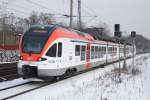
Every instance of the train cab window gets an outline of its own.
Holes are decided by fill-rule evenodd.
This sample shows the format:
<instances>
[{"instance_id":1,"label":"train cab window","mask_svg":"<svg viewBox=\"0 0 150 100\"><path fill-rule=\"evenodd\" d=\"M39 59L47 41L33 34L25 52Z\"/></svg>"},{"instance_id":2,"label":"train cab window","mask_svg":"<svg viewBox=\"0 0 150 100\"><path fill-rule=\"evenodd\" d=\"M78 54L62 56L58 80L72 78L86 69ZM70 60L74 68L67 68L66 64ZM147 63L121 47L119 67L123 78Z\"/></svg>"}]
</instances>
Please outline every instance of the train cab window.
<instances>
[{"instance_id":1,"label":"train cab window","mask_svg":"<svg viewBox=\"0 0 150 100\"><path fill-rule=\"evenodd\" d=\"M81 46L81 61L84 61L85 59L85 46Z\"/></svg>"},{"instance_id":2,"label":"train cab window","mask_svg":"<svg viewBox=\"0 0 150 100\"><path fill-rule=\"evenodd\" d=\"M46 54L48 56L52 57L56 57L57 48L57 44L55 43L56 44L52 45Z\"/></svg>"},{"instance_id":3,"label":"train cab window","mask_svg":"<svg viewBox=\"0 0 150 100\"><path fill-rule=\"evenodd\" d=\"M58 57L61 57L62 55L62 43L60 41L58 44Z\"/></svg>"},{"instance_id":4,"label":"train cab window","mask_svg":"<svg viewBox=\"0 0 150 100\"><path fill-rule=\"evenodd\" d=\"M75 56L80 56L80 45L76 45L75 48Z\"/></svg>"}]
</instances>

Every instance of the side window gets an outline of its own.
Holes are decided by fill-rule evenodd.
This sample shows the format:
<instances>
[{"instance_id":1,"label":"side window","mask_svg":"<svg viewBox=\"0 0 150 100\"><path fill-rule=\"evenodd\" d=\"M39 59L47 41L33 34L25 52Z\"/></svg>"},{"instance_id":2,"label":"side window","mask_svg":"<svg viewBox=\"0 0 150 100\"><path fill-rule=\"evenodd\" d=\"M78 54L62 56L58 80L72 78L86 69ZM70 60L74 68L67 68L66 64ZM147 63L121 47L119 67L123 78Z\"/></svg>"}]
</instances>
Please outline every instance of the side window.
<instances>
[{"instance_id":1,"label":"side window","mask_svg":"<svg viewBox=\"0 0 150 100\"><path fill-rule=\"evenodd\" d=\"M112 52L112 48L110 46L110 50L109 54L113 53Z\"/></svg>"},{"instance_id":2,"label":"side window","mask_svg":"<svg viewBox=\"0 0 150 100\"><path fill-rule=\"evenodd\" d=\"M62 43L60 41L58 44L58 57L61 57L62 55Z\"/></svg>"},{"instance_id":3,"label":"side window","mask_svg":"<svg viewBox=\"0 0 150 100\"><path fill-rule=\"evenodd\" d=\"M91 49L91 59L94 59L94 46L92 46Z\"/></svg>"},{"instance_id":4,"label":"side window","mask_svg":"<svg viewBox=\"0 0 150 100\"><path fill-rule=\"evenodd\" d=\"M100 58L100 45L98 48L98 58Z\"/></svg>"},{"instance_id":5,"label":"side window","mask_svg":"<svg viewBox=\"0 0 150 100\"><path fill-rule=\"evenodd\" d=\"M80 45L76 45L75 48L75 56L80 56Z\"/></svg>"},{"instance_id":6,"label":"side window","mask_svg":"<svg viewBox=\"0 0 150 100\"><path fill-rule=\"evenodd\" d=\"M99 49L100 53L100 59L102 56L102 49L101 45Z\"/></svg>"},{"instance_id":7,"label":"side window","mask_svg":"<svg viewBox=\"0 0 150 100\"><path fill-rule=\"evenodd\" d=\"M113 45L113 54L115 54L115 47Z\"/></svg>"},{"instance_id":8,"label":"side window","mask_svg":"<svg viewBox=\"0 0 150 100\"><path fill-rule=\"evenodd\" d=\"M56 57L57 48L57 44L55 43L56 44L52 45L46 54L48 56L52 57Z\"/></svg>"},{"instance_id":9,"label":"side window","mask_svg":"<svg viewBox=\"0 0 150 100\"><path fill-rule=\"evenodd\" d=\"M85 46L81 46L81 61L84 61L85 59Z\"/></svg>"},{"instance_id":10,"label":"side window","mask_svg":"<svg viewBox=\"0 0 150 100\"><path fill-rule=\"evenodd\" d=\"M103 55L105 55L106 51L106 47L103 47Z\"/></svg>"},{"instance_id":11,"label":"side window","mask_svg":"<svg viewBox=\"0 0 150 100\"><path fill-rule=\"evenodd\" d=\"M98 58L98 46L95 46L95 58Z\"/></svg>"},{"instance_id":12,"label":"side window","mask_svg":"<svg viewBox=\"0 0 150 100\"><path fill-rule=\"evenodd\" d=\"M110 53L108 54L112 54L111 53L112 48L110 46Z\"/></svg>"},{"instance_id":13,"label":"side window","mask_svg":"<svg viewBox=\"0 0 150 100\"><path fill-rule=\"evenodd\" d=\"M102 49L102 58L104 55L104 47L100 48Z\"/></svg>"},{"instance_id":14,"label":"side window","mask_svg":"<svg viewBox=\"0 0 150 100\"><path fill-rule=\"evenodd\" d=\"M110 54L110 47L108 47L108 54Z\"/></svg>"}]
</instances>

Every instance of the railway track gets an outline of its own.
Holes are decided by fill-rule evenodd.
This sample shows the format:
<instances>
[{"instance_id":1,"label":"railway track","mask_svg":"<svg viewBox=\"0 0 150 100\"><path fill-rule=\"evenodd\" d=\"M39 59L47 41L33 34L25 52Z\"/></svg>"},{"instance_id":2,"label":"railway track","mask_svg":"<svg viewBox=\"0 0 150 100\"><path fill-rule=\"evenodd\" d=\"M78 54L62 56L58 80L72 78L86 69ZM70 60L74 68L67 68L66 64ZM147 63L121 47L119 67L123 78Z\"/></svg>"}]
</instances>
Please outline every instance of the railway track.
<instances>
[{"instance_id":1,"label":"railway track","mask_svg":"<svg viewBox=\"0 0 150 100\"><path fill-rule=\"evenodd\" d=\"M19 77L19 75L17 73L17 63L3 63L1 64L0 65L0 81L2 81L11 80Z\"/></svg>"},{"instance_id":2,"label":"railway track","mask_svg":"<svg viewBox=\"0 0 150 100\"><path fill-rule=\"evenodd\" d=\"M32 82L28 82L26 83L25 83L13 86L1 89L0 90L0 100L4 100L9 99L22 94L35 90L41 88L50 84L52 83L42 83Z\"/></svg>"},{"instance_id":3,"label":"railway track","mask_svg":"<svg viewBox=\"0 0 150 100\"><path fill-rule=\"evenodd\" d=\"M78 72L80 73L76 73L72 75L66 76L65 76L62 78L47 82L31 82L33 81L28 82L15 85L6 87L1 89L0 90L0 100L5 100L10 99L17 96L24 94L28 92L35 91L33 90L39 89L46 86L53 84L59 81L65 80L66 79L80 74L84 72Z\"/></svg>"},{"instance_id":4,"label":"railway track","mask_svg":"<svg viewBox=\"0 0 150 100\"><path fill-rule=\"evenodd\" d=\"M3 88L0 89L0 92L6 90L17 87L23 85L31 83L32 82L27 82L19 84L11 86L10 86Z\"/></svg>"}]
</instances>

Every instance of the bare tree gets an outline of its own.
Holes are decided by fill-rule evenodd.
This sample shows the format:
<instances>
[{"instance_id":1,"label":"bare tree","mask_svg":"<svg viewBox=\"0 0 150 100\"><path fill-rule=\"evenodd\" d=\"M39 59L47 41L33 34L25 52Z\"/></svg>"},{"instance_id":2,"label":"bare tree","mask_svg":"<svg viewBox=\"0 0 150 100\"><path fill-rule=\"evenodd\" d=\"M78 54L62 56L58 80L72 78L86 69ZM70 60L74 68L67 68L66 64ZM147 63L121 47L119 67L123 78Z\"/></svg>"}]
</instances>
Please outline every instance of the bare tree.
<instances>
[{"instance_id":1,"label":"bare tree","mask_svg":"<svg viewBox=\"0 0 150 100\"><path fill-rule=\"evenodd\" d=\"M52 24L54 21L55 20L52 14L48 13L40 13L39 18L40 24Z\"/></svg>"},{"instance_id":2,"label":"bare tree","mask_svg":"<svg viewBox=\"0 0 150 100\"><path fill-rule=\"evenodd\" d=\"M28 18L30 25L39 24L39 21L37 12L35 12L33 11L29 17L29 20Z\"/></svg>"}]
</instances>

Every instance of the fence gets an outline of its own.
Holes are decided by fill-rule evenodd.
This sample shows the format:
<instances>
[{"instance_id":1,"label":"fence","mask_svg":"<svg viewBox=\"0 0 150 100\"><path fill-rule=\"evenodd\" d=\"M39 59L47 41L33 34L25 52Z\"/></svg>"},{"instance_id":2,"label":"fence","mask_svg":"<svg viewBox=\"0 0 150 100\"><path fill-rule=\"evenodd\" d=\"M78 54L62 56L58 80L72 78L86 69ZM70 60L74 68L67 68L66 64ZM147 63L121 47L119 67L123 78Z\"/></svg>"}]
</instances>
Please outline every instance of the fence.
<instances>
[{"instance_id":1,"label":"fence","mask_svg":"<svg viewBox=\"0 0 150 100\"><path fill-rule=\"evenodd\" d=\"M4 32L0 32L0 62L14 62L18 61L18 47L20 36L14 35L14 33L6 31Z\"/></svg>"},{"instance_id":2,"label":"fence","mask_svg":"<svg viewBox=\"0 0 150 100\"><path fill-rule=\"evenodd\" d=\"M18 50L7 50L1 49L0 52L0 62L4 62L2 63L7 62L17 62L18 60Z\"/></svg>"}]
</instances>

